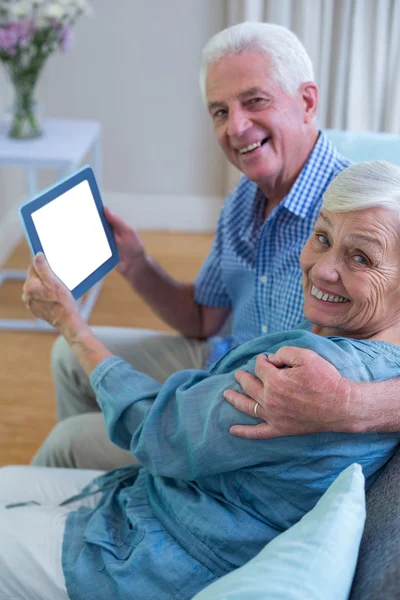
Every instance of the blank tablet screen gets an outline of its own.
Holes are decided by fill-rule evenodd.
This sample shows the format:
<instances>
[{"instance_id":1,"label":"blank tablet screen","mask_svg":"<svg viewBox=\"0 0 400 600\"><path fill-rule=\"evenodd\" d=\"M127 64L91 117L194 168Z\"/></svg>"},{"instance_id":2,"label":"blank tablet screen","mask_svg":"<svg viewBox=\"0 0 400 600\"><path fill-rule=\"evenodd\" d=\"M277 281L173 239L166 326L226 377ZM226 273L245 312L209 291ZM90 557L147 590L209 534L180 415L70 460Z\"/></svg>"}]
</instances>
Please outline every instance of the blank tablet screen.
<instances>
[{"instance_id":1,"label":"blank tablet screen","mask_svg":"<svg viewBox=\"0 0 400 600\"><path fill-rule=\"evenodd\" d=\"M113 255L101 221L89 183L85 180L39 209L33 212L31 216L48 262L52 270L71 291L83 281Z\"/></svg>"}]
</instances>

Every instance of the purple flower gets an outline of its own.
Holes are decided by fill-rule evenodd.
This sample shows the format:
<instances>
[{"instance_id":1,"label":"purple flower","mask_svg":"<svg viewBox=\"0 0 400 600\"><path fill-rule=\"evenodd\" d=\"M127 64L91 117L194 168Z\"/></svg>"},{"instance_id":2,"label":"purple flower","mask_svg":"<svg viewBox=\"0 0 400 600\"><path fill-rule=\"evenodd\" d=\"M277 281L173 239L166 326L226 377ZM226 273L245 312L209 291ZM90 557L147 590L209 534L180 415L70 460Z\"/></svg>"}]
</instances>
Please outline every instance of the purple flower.
<instances>
[{"instance_id":1,"label":"purple flower","mask_svg":"<svg viewBox=\"0 0 400 600\"><path fill-rule=\"evenodd\" d=\"M30 42L33 32L33 25L31 21L26 21L14 22L11 21L0 24L0 49L10 55L15 55L18 46L25 46Z\"/></svg>"},{"instance_id":2,"label":"purple flower","mask_svg":"<svg viewBox=\"0 0 400 600\"><path fill-rule=\"evenodd\" d=\"M73 32L70 27L64 26L63 26L60 31L60 48L61 52L67 52L71 48L74 41L74 36Z\"/></svg>"}]
</instances>

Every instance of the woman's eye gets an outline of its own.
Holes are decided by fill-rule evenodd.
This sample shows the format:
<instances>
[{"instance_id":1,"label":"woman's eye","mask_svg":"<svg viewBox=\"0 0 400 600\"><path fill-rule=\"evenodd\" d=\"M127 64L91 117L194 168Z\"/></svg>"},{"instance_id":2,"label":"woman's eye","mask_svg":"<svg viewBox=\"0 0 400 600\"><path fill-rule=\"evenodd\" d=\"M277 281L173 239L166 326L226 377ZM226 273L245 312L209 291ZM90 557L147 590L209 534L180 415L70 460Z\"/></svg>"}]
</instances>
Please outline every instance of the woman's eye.
<instances>
[{"instance_id":1,"label":"woman's eye","mask_svg":"<svg viewBox=\"0 0 400 600\"><path fill-rule=\"evenodd\" d=\"M354 260L360 264L367 265L368 265L368 261L364 256L360 255L355 255L354 258Z\"/></svg>"},{"instance_id":2,"label":"woman's eye","mask_svg":"<svg viewBox=\"0 0 400 600\"><path fill-rule=\"evenodd\" d=\"M317 239L323 244L325 245L329 243L329 242L326 236L319 234L318 236L317 234Z\"/></svg>"}]
</instances>

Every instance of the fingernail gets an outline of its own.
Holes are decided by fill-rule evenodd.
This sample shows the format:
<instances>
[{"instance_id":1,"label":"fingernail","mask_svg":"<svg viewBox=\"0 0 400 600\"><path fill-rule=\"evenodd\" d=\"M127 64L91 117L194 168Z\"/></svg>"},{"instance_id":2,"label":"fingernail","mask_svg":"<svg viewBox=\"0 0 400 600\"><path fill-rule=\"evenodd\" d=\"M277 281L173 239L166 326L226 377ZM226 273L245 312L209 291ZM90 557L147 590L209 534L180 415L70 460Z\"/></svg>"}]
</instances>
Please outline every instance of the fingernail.
<instances>
[{"instance_id":1,"label":"fingernail","mask_svg":"<svg viewBox=\"0 0 400 600\"><path fill-rule=\"evenodd\" d=\"M223 394L224 398L229 399L230 395L228 391L224 391Z\"/></svg>"},{"instance_id":2,"label":"fingernail","mask_svg":"<svg viewBox=\"0 0 400 600\"><path fill-rule=\"evenodd\" d=\"M273 360L275 357L275 355L274 354L271 354L267 355L267 357L269 360Z\"/></svg>"},{"instance_id":3,"label":"fingernail","mask_svg":"<svg viewBox=\"0 0 400 600\"><path fill-rule=\"evenodd\" d=\"M44 254L40 252L36 255L36 259L38 263L43 263L44 261Z\"/></svg>"}]
</instances>

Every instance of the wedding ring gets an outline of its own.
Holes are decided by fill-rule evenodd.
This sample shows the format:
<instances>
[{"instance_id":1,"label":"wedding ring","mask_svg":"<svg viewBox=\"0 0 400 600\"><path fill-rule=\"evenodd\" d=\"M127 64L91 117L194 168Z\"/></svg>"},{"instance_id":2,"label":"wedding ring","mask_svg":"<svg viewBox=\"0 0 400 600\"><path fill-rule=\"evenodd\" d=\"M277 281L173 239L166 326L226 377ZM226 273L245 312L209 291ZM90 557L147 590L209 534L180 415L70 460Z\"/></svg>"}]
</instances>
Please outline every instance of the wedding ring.
<instances>
[{"instance_id":1,"label":"wedding ring","mask_svg":"<svg viewBox=\"0 0 400 600\"><path fill-rule=\"evenodd\" d=\"M258 407L260 406L258 402L256 402L254 406L254 414L256 418L260 418L258 414L257 413Z\"/></svg>"}]
</instances>

